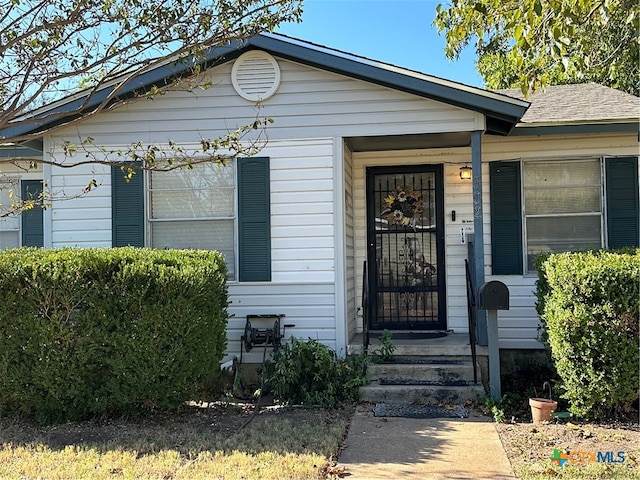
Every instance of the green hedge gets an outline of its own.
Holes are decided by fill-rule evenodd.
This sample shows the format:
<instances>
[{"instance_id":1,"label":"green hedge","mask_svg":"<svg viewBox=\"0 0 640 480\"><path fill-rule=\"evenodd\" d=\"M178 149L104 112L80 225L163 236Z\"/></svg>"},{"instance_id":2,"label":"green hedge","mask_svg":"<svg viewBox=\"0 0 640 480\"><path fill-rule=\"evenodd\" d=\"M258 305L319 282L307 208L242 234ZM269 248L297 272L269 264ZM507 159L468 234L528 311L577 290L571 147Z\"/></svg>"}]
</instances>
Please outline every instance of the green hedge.
<instances>
[{"instance_id":1,"label":"green hedge","mask_svg":"<svg viewBox=\"0 0 640 480\"><path fill-rule=\"evenodd\" d=\"M638 367L640 360L639 330L640 294L640 249L616 252L607 251L555 254L542 258L538 263L539 280L537 285L538 307L543 327L543 338L550 348L551 354L565 391L563 395L570 403L570 411L579 416L596 418L606 416L624 407L627 402L638 400L640 386Z\"/></svg>"},{"instance_id":2,"label":"green hedge","mask_svg":"<svg viewBox=\"0 0 640 480\"><path fill-rule=\"evenodd\" d=\"M148 408L173 409L192 397L217 369L226 347L226 328L227 318L226 265L218 252L157 250L128 248L100 249L22 249L0 251L0 411L33 415L41 422L63 421L105 414L133 413Z\"/></svg>"}]
</instances>

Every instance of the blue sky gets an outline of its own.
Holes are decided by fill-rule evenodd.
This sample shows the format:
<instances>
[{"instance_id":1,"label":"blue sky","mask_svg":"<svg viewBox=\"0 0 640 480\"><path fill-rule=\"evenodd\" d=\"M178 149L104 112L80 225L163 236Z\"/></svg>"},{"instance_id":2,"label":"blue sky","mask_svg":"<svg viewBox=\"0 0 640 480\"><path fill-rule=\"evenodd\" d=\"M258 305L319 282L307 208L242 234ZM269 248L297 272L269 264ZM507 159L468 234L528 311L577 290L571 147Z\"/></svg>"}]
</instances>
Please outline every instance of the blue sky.
<instances>
[{"instance_id":1,"label":"blue sky","mask_svg":"<svg viewBox=\"0 0 640 480\"><path fill-rule=\"evenodd\" d=\"M470 85L482 87L482 79L475 70L475 57L473 49L467 49L459 60L449 61L444 54L444 39L432 25L438 3L446 3L446 0L305 0L302 24L283 24L275 31L287 35L358 55L416 70L429 74Z\"/></svg>"}]
</instances>

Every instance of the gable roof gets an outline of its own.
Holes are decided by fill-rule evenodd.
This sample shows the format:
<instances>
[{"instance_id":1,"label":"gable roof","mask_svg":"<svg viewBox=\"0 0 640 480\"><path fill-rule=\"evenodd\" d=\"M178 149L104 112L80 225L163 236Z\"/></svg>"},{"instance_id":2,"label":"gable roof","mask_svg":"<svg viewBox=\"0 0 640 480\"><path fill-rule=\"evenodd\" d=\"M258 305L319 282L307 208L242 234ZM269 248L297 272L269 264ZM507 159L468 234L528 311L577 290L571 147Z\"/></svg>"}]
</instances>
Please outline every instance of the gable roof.
<instances>
[{"instance_id":1,"label":"gable roof","mask_svg":"<svg viewBox=\"0 0 640 480\"><path fill-rule=\"evenodd\" d=\"M279 34L260 34L243 41L234 42L222 47L211 47L205 54L203 64L206 68L233 60L246 51L253 49L265 50L273 55L307 65L405 92L484 114L488 133L507 135L521 119L529 106L529 102L502 94L462 84L332 49ZM0 130L0 137L10 138L41 131L69 121L69 117L62 119L62 115L82 107L87 112L99 105L114 91L116 81L89 96L89 91L81 92L53 103L32 113L32 121ZM144 92L152 86L162 87L169 84L173 79L190 73L193 62L173 62L158 66L140 75L125 86L114 101L123 100Z\"/></svg>"},{"instance_id":2,"label":"gable roof","mask_svg":"<svg viewBox=\"0 0 640 480\"><path fill-rule=\"evenodd\" d=\"M262 34L248 40L246 49L260 48L274 55L304 64L405 92L484 114L487 118L487 129L488 133L508 134L526 111L529 105L528 101L507 96L502 94L467 85L408 69L351 54L282 35L270 34Z\"/></svg>"},{"instance_id":3,"label":"gable roof","mask_svg":"<svg viewBox=\"0 0 640 480\"><path fill-rule=\"evenodd\" d=\"M589 131L637 131L640 118L640 98L628 93L594 83L547 86L545 90L536 92L527 98L532 104L522 118L517 130L528 129L532 134L534 127L537 134L542 133L550 127L561 128L566 132L585 133ZM520 89L504 89L496 92L516 98L525 99Z\"/></svg>"}]
</instances>

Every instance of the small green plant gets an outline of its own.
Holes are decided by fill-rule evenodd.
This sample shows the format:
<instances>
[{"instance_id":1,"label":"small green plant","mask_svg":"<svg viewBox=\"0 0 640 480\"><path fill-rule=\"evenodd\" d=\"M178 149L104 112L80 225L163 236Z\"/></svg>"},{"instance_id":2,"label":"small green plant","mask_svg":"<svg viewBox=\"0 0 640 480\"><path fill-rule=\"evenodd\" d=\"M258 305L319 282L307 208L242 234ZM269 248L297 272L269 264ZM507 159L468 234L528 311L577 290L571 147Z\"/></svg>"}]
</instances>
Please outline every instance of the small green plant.
<instances>
[{"instance_id":1,"label":"small green plant","mask_svg":"<svg viewBox=\"0 0 640 480\"><path fill-rule=\"evenodd\" d=\"M264 374L265 389L274 394L277 399L286 404L301 404L307 406L333 407L338 404L357 400L359 395L359 387L366 383L366 371L368 360L365 355L348 356L345 360L339 359L333 350L313 339L304 340L292 338L290 342L283 345L265 365Z\"/></svg>"},{"instance_id":2,"label":"small green plant","mask_svg":"<svg viewBox=\"0 0 640 480\"><path fill-rule=\"evenodd\" d=\"M392 360L396 347L393 343L392 339L392 335L390 331L385 329L380 339L380 347L373 352L373 362L388 362Z\"/></svg>"},{"instance_id":3,"label":"small green plant","mask_svg":"<svg viewBox=\"0 0 640 480\"><path fill-rule=\"evenodd\" d=\"M503 423L504 421L505 415L504 410L496 405L494 405L491 409L492 414L495 422L498 423Z\"/></svg>"},{"instance_id":4,"label":"small green plant","mask_svg":"<svg viewBox=\"0 0 640 480\"><path fill-rule=\"evenodd\" d=\"M496 423L503 423L508 418L512 420L520 416L522 411L523 405L527 404L527 398L520 393L507 391L498 400L489 395L485 395L479 398L480 407L486 415L491 414L491 415Z\"/></svg>"},{"instance_id":5,"label":"small green plant","mask_svg":"<svg viewBox=\"0 0 640 480\"><path fill-rule=\"evenodd\" d=\"M486 414L491 413L495 422L500 423L504 422L505 416L503 405L503 398L498 399L494 399L491 395L483 395L479 400L482 409Z\"/></svg>"}]
</instances>

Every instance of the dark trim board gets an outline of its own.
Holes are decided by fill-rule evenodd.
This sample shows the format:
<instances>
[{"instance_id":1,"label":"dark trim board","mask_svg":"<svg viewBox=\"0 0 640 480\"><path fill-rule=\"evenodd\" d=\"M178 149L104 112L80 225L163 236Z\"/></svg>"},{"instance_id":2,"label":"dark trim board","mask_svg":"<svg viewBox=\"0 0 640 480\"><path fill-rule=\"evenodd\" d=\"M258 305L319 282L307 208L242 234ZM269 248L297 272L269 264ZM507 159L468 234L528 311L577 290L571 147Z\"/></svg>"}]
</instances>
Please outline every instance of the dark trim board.
<instances>
[{"instance_id":1,"label":"dark trim board","mask_svg":"<svg viewBox=\"0 0 640 480\"><path fill-rule=\"evenodd\" d=\"M615 133L628 133L639 132L640 124L636 121L612 123L607 124L603 123L599 123L572 125L557 125L535 126L528 126L525 124L517 126L511 131L510 136L514 137L523 136L569 135Z\"/></svg>"}]
</instances>

